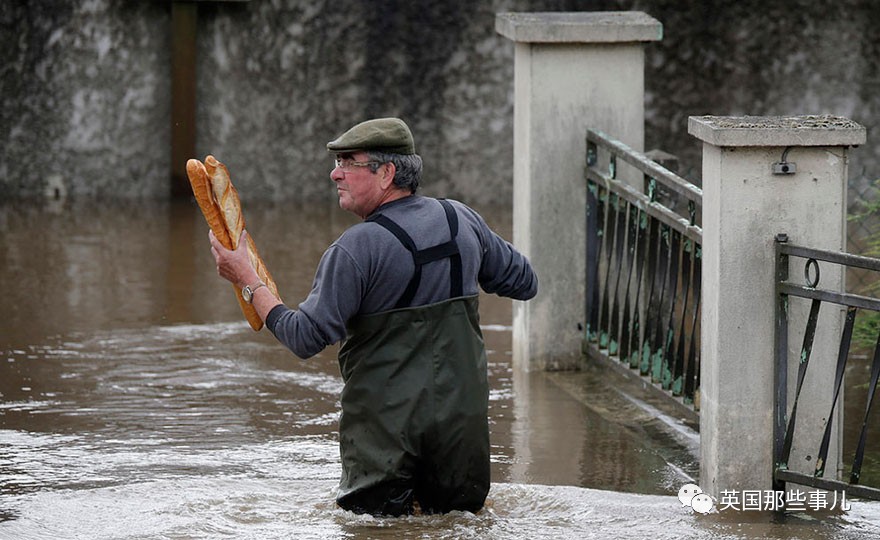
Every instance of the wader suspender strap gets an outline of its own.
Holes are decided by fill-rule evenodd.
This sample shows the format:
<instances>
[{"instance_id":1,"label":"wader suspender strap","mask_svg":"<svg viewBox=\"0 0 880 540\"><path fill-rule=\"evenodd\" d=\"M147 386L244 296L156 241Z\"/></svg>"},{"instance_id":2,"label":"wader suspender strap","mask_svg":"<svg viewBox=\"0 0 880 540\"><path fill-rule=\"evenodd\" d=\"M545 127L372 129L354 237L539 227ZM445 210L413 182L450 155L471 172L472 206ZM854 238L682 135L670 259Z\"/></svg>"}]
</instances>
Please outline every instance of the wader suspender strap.
<instances>
[{"instance_id":1,"label":"wader suspender strap","mask_svg":"<svg viewBox=\"0 0 880 540\"><path fill-rule=\"evenodd\" d=\"M415 268L414 273L405 291L395 306L395 309L410 307L420 284L422 265L448 257L450 258L450 298L455 298L463 295L462 261L456 240L458 229L458 219L453 207L447 200L438 199L444 209L451 235L450 241L422 250L417 250L414 242L405 230L388 218L381 214L369 217L366 221L375 222L391 232L412 255Z\"/></svg>"}]
</instances>

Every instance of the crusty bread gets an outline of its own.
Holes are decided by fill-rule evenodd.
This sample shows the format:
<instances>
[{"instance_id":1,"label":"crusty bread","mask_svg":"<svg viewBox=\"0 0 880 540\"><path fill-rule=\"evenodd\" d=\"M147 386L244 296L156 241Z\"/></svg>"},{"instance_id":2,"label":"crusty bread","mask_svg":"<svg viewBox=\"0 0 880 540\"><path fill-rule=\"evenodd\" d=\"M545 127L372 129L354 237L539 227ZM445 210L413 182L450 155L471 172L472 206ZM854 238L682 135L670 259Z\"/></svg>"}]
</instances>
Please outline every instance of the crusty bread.
<instances>
[{"instance_id":1,"label":"crusty bread","mask_svg":"<svg viewBox=\"0 0 880 540\"><path fill-rule=\"evenodd\" d=\"M222 215L218 207L214 202L210 180L205 167L199 160L191 159L187 163L186 170L196 200L210 228L223 246L232 249L232 243Z\"/></svg>"},{"instance_id":2,"label":"crusty bread","mask_svg":"<svg viewBox=\"0 0 880 540\"><path fill-rule=\"evenodd\" d=\"M210 154L203 163L191 158L187 163L187 173L197 202L208 224L221 244L228 249L236 249L245 223L238 194L232 183L227 168ZM251 262L260 278L275 297L280 299L276 285L258 252L252 238L248 235L248 252ZM262 328L263 322L252 305L245 302L238 287L234 287L236 296L243 313L251 326L256 332Z\"/></svg>"},{"instance_id":3,"label":"crusty bread","mask_svg":"<svg viewBox=\"0 0 880 540\"><path fill-rule=\"evenodd\" d=\"M227 168L212 155L208 155L205 159L204 165L209 179L214 202L216 202L222 215L232 243L232 249L236 249L239 238L244 227L244 219L241 209L239 196L231 181Z\"/></svg>"}]
</instances>

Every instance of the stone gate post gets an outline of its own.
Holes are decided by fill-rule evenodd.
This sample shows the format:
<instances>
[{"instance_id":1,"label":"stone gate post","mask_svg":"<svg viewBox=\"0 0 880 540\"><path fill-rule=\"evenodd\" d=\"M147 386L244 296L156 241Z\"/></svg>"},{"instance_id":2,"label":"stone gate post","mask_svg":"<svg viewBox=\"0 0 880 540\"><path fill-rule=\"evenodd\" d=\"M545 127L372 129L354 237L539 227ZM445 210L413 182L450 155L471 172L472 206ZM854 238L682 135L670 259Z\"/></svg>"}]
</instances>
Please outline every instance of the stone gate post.
<instances>
[{"instance_id":1,"label":"stone gate post","mask_svg":"<svg viewBox=\"0 0 880 540\"><path fill-rule=\"evenodd\" d=\"M496 16L496 31L515 42L514 95L514 151L513 238L518 248L529 257L539 277L539 295L530 302L514 304L513 362L516 369L571 369L579 363L584 320L585 260L585 132L588 127L599 129L639 151L644 147L644 43L662 39L662 24L642 12L579 12L575 13L501 13Z\"/></svg>"},{"instance_id":2,"label":"stone gate post","mask_svg":"<svg viewBox=\"0 0 880 540\"><path fill-rule=\"evenodd\" d=\"M866 142L865 128L845 118L822 116L789 117L690 117L688 132L703 142L703 240L701 346L701 489L719 499L724 490L771 490L773 465L774 355L775 306L774 237L785 232L792 243L825 250L846 250L847 170L849 147ZM798 431L821 433L833 395L834 371L842 326L842 313L836 306L826 305L822 311L803 393L811 398L798 406ZM789 396L793 388L808 308L789 304ZM819 440L796 441L788 468L812 474ZM840 269L822 268L822 287L843 290L844 278ZM826 476L837 476L840 435L838 430L829 454Z\"/></svg>"}]
</instances>

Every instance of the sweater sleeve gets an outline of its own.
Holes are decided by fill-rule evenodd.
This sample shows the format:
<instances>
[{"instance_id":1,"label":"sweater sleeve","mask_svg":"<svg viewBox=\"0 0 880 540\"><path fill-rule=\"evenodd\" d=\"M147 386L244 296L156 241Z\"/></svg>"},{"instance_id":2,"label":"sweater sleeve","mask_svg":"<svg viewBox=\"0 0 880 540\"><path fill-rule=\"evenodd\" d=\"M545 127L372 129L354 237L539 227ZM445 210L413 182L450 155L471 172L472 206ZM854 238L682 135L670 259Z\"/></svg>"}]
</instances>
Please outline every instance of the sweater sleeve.
<instances>
[{"instance_id":1,"label":"sweater sleeve","mask_svg":"<svg viewBox=\"0 0 880 540\"><path fill-rule=\"evenodd\" d=\"M285 306L276 306L268 315L266 325L278 340L300 358L308 358L316 354L332 343L340 342L346 335L345 323L358 311L366 281L364 274L350 254L342 247L334 243L323 255L319 264L310 294L299 306L296 311Z\"/></svg>"},{"instance_id":2,"label":"sweater sleeve","mask_svg":"<svg viewBox=\"0 0 880 540\"><path fill-rule=\"evenodd\" d=\"M527 300L533 298L537 293L538 281L537 276L527 258L492 230L488 226L479 214L465 206L471 221L476 225L483 252L478 278L480 285L485 292L520 300Z\"/></svg>"}]
</instances>

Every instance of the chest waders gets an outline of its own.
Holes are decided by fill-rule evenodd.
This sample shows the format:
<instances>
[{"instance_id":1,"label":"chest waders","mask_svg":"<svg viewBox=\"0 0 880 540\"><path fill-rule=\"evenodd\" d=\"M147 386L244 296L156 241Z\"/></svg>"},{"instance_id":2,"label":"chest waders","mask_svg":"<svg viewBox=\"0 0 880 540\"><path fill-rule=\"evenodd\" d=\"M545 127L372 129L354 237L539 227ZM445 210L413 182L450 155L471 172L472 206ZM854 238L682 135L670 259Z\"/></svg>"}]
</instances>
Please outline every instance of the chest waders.
<instances>
[{"instance_id":1,"label":"chest waders","mask_svg":"<svg viewBox=\"0 0 880 540\"><path fill-rule=\"evenodd\" d=\"M413 255L415 273L395 309L353 318L347 325L348 336L338 354L344 385L341 396L342 412L339 427L343 471L337 501L341 507L359 513L398 515L412 513L415 500L424 512L477 511L483 506L490 484L487 365L479 323L477 296L463 297L461 260L456 240L458 225L456 213L447 201L442 201L451 233L451 241L420 251L406 232L382 214L369 218L392 232ZM426 306L408 307L418 288L422 265L446 258L451 259L451 299Z\"/></svg>"}]
</instances>

